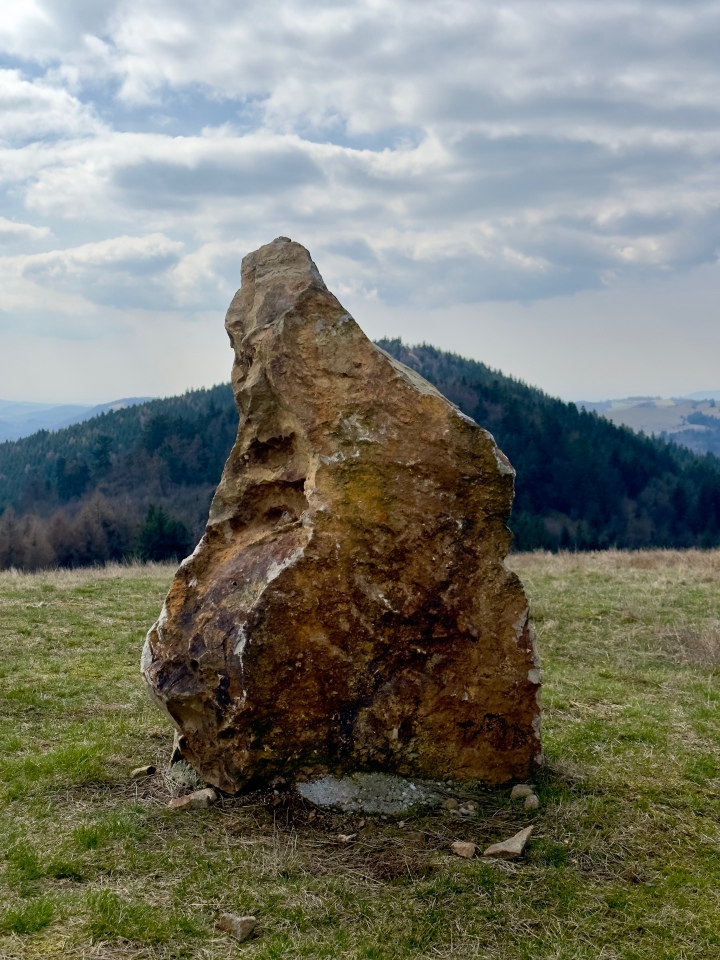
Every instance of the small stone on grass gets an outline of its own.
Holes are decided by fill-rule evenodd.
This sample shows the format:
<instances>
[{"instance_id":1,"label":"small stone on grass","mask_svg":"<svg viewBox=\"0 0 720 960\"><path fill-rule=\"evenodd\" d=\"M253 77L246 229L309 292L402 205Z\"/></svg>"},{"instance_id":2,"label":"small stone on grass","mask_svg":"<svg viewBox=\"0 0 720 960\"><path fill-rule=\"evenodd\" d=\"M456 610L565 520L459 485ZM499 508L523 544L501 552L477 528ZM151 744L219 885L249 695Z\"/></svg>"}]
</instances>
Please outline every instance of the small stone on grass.
<instances>
[{"instance_id":1,"label":"small stone on grass","mask_svg":"<svg viewBox=\"0 0 720 960\"><path fill-rule=\"evenodd\" d=\"M131 779L138 779L151 776L156 773L156 767L153 765L146 765L135 768L131 771L130 776Z\"/></svg>"},{"instance_id":2,"label":"small stone on grass","mask_svg":"<svg viewBox=\"0 0 720 960\"><path fill-rule=\"evenodd\" d=\"M241 942L245 940L253 933L257 922L255 917L251 916L245 916L241 917L230 913L224 913L219 918L217 925L218 929L228 933L236 939Z\"/></svg>"},{"instance_id":3,"label":"small stone on grass","mask_svg":"<svg viewBox=\"0 0 720 960\"><path fill-rule=\"evenodd\" d=\"M463 858L469 859L473 857L477 851L477 847L475 843L463 841L454 841L450 846L451 851L456 855Z\"/></svg>"},{"instance_id":4,"label":"small stone on grass","mask_svg":"<svg viewBox=\"0 0 720 960\"><path fill-rule=\"evenodd\" d=\"M214 788L208 788L199 790L184 796L172 799L168 804L168 808L175 810L204 809L209 807L218 800L218 795Z\"/></svg>"},{"instance_id":5,"label":"small stone on grass","mask_svg":"<svg viewBox=\"0 0 720 960\"><path fill-rule=\"evenodd\" d=\"M458 801L454 798L449 798L444 801L442 805L444 809L454 811L459 809L459 805Z\"/></svg>"},{"instance_id":6,"label":"small stone on grass","mask_svg":"<svg viewBox=\"0 0 720 960\"><path fill-rule=\"evenodd\" d=\"M527 810L534 810L539 809L540 805L539 799L536 794L531 794L526 797L524 804L524 808Z\"/></svg>"},{"instance_id":7,"label":"small stone on grass","mask_svg":"<svg viewBox=\"0 0 720 960\"><path fill-rule=\"evenodd\" d=\"M533 827L531 826L522 830L507 840L499 843L493 844L486 849L483 854L484 857L507 859L514 859L520 857L523 853L528 840L533 831Z\"/></svg>"},{"instance_id":8,"label":"small stone on grass","mask_svg":"<svg viewBox=\"0 0 720 960\"><path fill-rule=\"evenodd\" d=\"M526 784L517 784L512 789L510 797L512 799L520 799L525 798L533 794L533 788Z\"/></svg>"},{"instance_id":9,"label":"small stone on grass","mask_svg":"<svg viewBox=\"0 0 720 960\"><path fill-rule=\"evenodd\" d=\"M425 843L426 836L422 831L416 830L409 830L405 835L406 840L413 843L421 845Z\"/></svg>"}]
</instances>

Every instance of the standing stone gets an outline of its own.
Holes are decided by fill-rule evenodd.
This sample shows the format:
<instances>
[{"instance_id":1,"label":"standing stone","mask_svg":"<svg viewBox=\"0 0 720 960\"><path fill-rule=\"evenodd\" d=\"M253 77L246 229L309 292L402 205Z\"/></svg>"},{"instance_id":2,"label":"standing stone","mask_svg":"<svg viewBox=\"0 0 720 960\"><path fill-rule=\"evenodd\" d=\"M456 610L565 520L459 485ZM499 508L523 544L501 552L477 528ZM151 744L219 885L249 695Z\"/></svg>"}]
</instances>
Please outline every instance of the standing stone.
<instances>
[{"instance_id":1,"label":"standing stone","mask_svg":"<svg viewBox=\"0 0 720 960\"><path fill-rule=\"evenodd\" d=\"M215 496L204 536L177 573L158 621L148 633L141 668L151 692L180 731L180 752L206 781L230 793L284 775L376 770L432 779L479 780L492 784L525 778L540 757L539 668L522 584L503 564L511 539L506 525L513 496L514 472L492 437L418 375L375 346L326 287L306 248L280 237L242 260L242 284L227 313L226 326L236 356L231 380L240 414L239 432Z\"/></svg>"}]
</instances>

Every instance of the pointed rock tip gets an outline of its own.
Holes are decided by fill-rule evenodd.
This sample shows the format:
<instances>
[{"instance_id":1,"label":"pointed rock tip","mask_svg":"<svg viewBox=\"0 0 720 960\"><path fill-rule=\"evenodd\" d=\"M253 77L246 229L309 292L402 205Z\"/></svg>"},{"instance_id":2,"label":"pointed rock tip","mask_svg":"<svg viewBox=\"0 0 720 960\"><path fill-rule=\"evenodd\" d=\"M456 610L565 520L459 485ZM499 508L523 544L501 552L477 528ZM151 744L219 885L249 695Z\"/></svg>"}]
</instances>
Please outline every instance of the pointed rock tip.
<instances>
[{"instance_id":1,"label":"pointed rock tip","mask_svg":"<svg viewBox=\"0 0 720 960\"><path fill-rule=\"evenodd\" d=\"M301 244L287 237L281 236L245 256L242 261L241 275L243 284L278 278L282 274L293 275L298 279L303 276L309 281L316 281L325 286L321 276L307 249Z\"/></svg>"}]
</instances>

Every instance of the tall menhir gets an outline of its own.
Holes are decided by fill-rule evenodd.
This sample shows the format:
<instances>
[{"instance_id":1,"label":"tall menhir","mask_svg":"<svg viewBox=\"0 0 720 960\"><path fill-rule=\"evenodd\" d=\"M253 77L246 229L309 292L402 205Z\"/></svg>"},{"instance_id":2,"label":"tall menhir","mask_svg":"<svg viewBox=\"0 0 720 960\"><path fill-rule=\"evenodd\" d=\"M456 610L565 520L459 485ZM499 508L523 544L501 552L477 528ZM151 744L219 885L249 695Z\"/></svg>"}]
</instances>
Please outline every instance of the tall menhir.
<instances>
[{"instance_id":1,"label":"tall menhir","mask_svg":"<svg viewBox=\"0 0 720 960\"><path fill-rule=\"evenodd\" d=\"M215 496L204 536L178 571L158 620L148 634L141 669L152 694L179 730L181 752L206 781L232 793L281 775L377 770L433 779L480 780L492 785L526 777L532 765L541 761L538 663L522 584L503 564L511 539L506 525L513 497L514 472L492 437L418 375L376 347L326 287L306 248L280 237L242 260L242 284L227 313L226 326L235 354L232 382L240 417L239 432Z\"/></svg>"}]
</instances>

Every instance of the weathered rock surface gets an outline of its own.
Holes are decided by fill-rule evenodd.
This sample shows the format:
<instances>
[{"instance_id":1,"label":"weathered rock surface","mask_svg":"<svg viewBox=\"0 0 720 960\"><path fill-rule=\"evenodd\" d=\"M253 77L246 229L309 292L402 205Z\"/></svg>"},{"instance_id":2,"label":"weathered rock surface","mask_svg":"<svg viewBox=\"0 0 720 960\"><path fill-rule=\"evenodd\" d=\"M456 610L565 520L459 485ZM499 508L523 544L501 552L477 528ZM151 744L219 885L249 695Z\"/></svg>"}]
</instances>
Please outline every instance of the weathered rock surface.
<instances>
[{"instance_id":1,"label":"weathered rock surface","mask_svg":"<svg viewBox=\"0 0 720 960\"><path fill-rule=\"evenodd\" d=\"M180 730L179 750L205 781L231 792L301 770L306 776L374 769L422 778L502 783L524 778L540 756L538 691L539 672L522 584L503 564L511 539L506 524L512 503L514 471L489 435L423 379L375 347L324 284L306 249L282 237L244 258L241 287L228 310L226 325L235 353L232 382L241 417L238 436L212 504L207 530L195 551L179 568L159 619L148 634L141 667L151 692Z\"/></svg>"}]
</instances>

